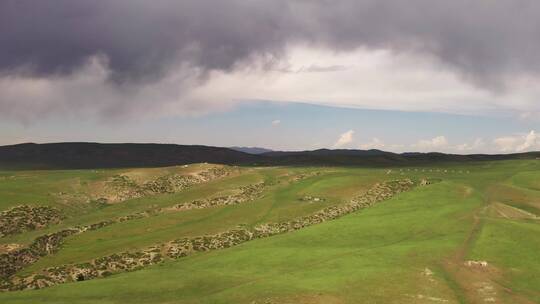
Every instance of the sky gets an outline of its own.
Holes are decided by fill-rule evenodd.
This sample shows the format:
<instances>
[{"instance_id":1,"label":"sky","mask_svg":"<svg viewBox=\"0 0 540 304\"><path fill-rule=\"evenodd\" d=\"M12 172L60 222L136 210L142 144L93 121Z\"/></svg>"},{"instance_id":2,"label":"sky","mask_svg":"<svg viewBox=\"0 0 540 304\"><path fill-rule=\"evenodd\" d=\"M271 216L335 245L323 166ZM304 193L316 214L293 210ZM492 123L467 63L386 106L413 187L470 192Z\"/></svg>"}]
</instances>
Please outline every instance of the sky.
<instances>
[{"instance_id":1,"label":"sky","mask_svg":"<svg viewBox=\"0 0 540 304\"><path fill-rule=\"evenodd\" d=\"M224 146L257 146L280 150L300 150L321 148L378 149L399 152L504 153L540 150L540 2L532 0L466 0L443 1L421 0L273 0L111 0L0 0L0 145L27 142L89 141L104 142L159 142Z\"/></svg>"}]
</instances>

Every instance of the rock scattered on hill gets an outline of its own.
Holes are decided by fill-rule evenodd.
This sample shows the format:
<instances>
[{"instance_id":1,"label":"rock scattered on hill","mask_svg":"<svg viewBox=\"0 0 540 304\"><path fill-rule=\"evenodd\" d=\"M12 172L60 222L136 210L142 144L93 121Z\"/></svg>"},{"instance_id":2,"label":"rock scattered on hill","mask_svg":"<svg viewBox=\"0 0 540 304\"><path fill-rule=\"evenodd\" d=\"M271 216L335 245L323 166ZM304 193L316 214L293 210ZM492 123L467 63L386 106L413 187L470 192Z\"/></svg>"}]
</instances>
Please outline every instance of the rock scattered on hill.
<instances>
[{"instance_id":1,"label":"rock scattered on hill","mask_svg":"<svg viewBox=\"0 0 540 304\"><path fill-rule=\"evenodd\" d=\"M479 261L469 260L464 263L465 266L472 267L486 267L488 266L488 262L486 261Z\"/></svg>"},{"instance_id":2,"label":"rock scattered on hill","mask_svg":"<svg viewBox=\"0 0 540 304\"><path fill-rule=\"evenodd\" d=\"M296 182L312 177L317 176L323 174L320 172L316 171L314 172L304 173L298 174L292 177L292 181L295 182Z\"/></svg>"},{"instance_id":3,"label":"rock scattered on hill","mask_svg":"<svg viewBox=\"0 0 540 304\"><path fill-rule=\"evenodd\" d=\"M26 248L19 248L0 254L0 277L8 277L25 267L36 262L40 258L49 254L55 253L60 247L66 237L88 231L92 231L117 223L149 217L171 209L171 208L164 209L158 208L135 213L117 218L83 226L77 226L39 237ZM198 200L187 203L174 206L172 210L182 210L208 208L220 205L229 205L242 203L253 200L260 196L267 184L262 182L254 184L240 187L240 193L206 200Z\"/></svg>"},{"instance_id":4,"label":"rock scattered on hill","mask_svg":"<svg viewBox=\"0 0 540 304\"><path fill-rule=\"evenodd\" d=\"M182 210L199 209L212 207L217 206L233 205L255 200L256 198L260 197L266 185L267 184L264 182L239 187L240 193L232 195L226 196L221 196L213 198L207 199L197 200L185 203L178 204L168 209L171 210Z\"/></svg>"},{"instance_id":5,"label":"rock scattered on hill","mask_svg":"<svg viewBox=\"0 0 540 304\"><path fill-rule=\"evenodd\" d=\"M308 195L306 195L298 199L301 201L308 202L321 202L326 201L326 199L321 197L317 197Z\"/></svg>"},{"instance_id":6,"label":"rock scattered on hill","mask_svg":"<svg viewBox=\"0 0 540 304\"><path fill-rule=\"evenodd\" d=\"M21 205L2 212L0 212L0 237L21 233L27 231L43 228L50 225L60 223L63 217L58 209L45 206L34 207L26 205Z\"/></svg>"},{"instance_id":7,"label":"rock scattered on hill","mask_svg":"<svg viewBox=\"0 0 540 304\"><path fill-rule=\"evenodd\" d=\"M46 268L40 272L26 276L13 276L0 282L0 290L11 290L36 289L68 282L79 281L108 276L114 273L137 270L145 266L162 262L167 258L180 258L196 252L200 252L226 248L246 242L253 239L261 238L292 231L334 219L357 210L371 206L380 201L388 199L401 192L412 189L416 184L411 180L407 179L376 184L366 192L343 205L327 207L313 214L289 221L278 223L269 223L250 228L239 228L212 235L180 239L155 246L136 252L125 252L92 260L91 262Z\"/></svg>"},{"instance_id":8,"label":"rock scattered on hill","mask_svg":"<svg viewBox=\"0 0 540 304\"><path fill-rule=\"evenodd\" d=\"M189 174L176 174L161 176L153 180L140 184L136 182L127 175L115 175L106 183L104 196L96 199L110 203L119 202L135 198L158 194L175 193L186 189L194 185L206 182L227 176L231 173L230 169L224 166L215 166L200 172Z\"/></svg>"}]
</instances>

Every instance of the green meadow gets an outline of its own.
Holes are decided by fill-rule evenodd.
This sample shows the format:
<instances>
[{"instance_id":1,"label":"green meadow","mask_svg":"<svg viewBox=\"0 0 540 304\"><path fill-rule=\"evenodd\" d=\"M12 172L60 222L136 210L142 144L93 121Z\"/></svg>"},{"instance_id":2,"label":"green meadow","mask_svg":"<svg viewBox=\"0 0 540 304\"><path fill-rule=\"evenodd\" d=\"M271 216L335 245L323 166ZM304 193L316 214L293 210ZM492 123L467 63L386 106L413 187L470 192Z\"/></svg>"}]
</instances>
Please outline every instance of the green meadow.
<instances>
[{"instance_id":1,"label":"green meadow","mask_svg":"<svg viewBox=\"0 0 540 304\"><path fill-rule=\"evenodd\" d=\"M179 238L214 234L239 227L253 227L260 224L283 222L311 214L326 207L343 204L366 191L376 183L399 179L428 179L438 181L426 186L419 186L372 206L333 220L291 232L250 241L226 249L204 252L103 278L57 285L37 290L9 291L0 292L0 303L368 303L540 303L540 160L512 160L457 163L436 163L413 167L371 168L343 167L230 167L231 174L172 193L161 193L104 204L95 201L112 177L123 174L140 183L170 174L188 174L212 165L205 164L164 168L132 169L0 171L0 212L21 205L54 207L65 216L60 223L1 237L0 245L28 246L36 237L78 225L87 225L155 208L166 210L151 216L124 221L66 238L57 252L45 256L19 271L18 275L37 273L44 268L84 262L123 251L134 251ZM168 211L176 204L234 194L240 187L263 182L267 185L256 199L238 204L180 211Z\"/></svg>"}]
</instances>

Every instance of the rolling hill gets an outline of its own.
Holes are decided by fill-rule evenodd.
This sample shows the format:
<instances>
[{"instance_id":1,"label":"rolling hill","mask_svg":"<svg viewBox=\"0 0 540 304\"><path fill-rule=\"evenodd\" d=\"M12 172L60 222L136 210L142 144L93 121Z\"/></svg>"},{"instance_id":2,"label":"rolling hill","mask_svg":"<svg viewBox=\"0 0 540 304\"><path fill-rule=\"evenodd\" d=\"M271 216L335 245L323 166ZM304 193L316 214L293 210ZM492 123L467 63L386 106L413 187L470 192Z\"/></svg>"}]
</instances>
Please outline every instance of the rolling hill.
<instances>
[{"instance_id":1,"label":"rolling hill","mask_svg":"<svg viewBox=\"0 0 540 304\"><path fill-rule=\"evenodd\" d=\"M540 249L540 161L534 159L453 163L440 162L418 165L378 168L313 166L235 166L200 164L154 168L116 168L73 170L0 170L0 303L82 303L243 303L247 304L346 303L510 303L527 304L540 302L540 261L537 256Z\"/></svg>"}]
</instances>

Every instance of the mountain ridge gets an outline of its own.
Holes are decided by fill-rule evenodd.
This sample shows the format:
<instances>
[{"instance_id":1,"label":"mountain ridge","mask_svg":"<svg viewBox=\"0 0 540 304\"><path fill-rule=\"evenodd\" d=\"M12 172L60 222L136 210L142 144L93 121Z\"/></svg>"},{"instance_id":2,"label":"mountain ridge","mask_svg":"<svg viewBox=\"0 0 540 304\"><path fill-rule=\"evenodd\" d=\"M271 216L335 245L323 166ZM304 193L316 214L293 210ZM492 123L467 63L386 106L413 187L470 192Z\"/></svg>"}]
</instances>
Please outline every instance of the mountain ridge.
<instances>
[{"instance_id":1,"label":"mountain ridge","mask_svg":"<svg viewBox=\"0 0 540 304\"><path fill-rule=\"evenodd\" d=\"M475 154L465 155L434 152L423 153L419 152L396 153L378 150L330 149L324 149L300 151L275 151L253 154L235 150L230 148L199 145L158 144L154 143L104 143L82 142L37 143L27 143L12 145L0 146L0 167L9 168L44 169L56 168L63 169L108 168L137 167L161 167L203 162L232 165L320 165L343 166L379 166L416 164L430 162L453 162L520 159L540 159L540 152L532 152L508 154Z\"/></svg>"},{"instance_id":2,"label":"mountain ridge","mask_svg":"<svg viewBox=\"0 0 540 304\"><path fill-rule=\"evenodd\" d=\"M228 147L228 148L233 150L242 152L250 154L256 154L254 155L262 154L270 152L274 152L273 150L265 148L259 147L238 146L231 146L233 147Z\"/></svg>"}]
</instances>

